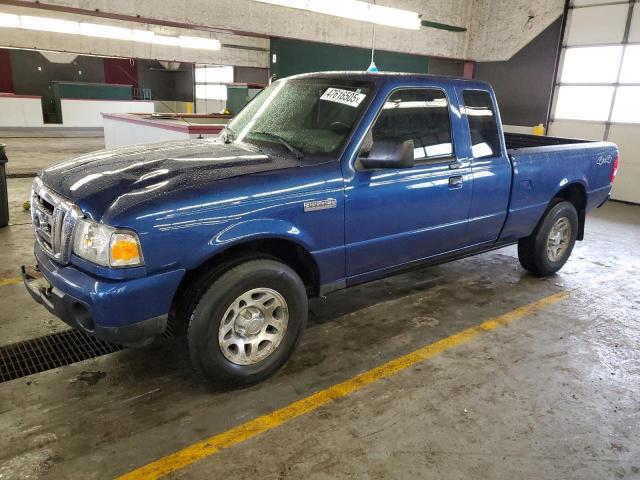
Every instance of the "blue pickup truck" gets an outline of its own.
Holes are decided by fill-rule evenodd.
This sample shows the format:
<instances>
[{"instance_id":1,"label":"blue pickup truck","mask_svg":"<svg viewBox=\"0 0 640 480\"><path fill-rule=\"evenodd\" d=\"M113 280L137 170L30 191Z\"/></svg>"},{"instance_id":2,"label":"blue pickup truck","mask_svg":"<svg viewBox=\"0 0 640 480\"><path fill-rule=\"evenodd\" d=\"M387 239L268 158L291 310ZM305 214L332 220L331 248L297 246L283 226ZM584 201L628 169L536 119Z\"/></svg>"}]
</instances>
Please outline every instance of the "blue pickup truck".
<instances>
[{"instance_id":1,"label":"blue pickup truck","mask_svg":"<svg viewBox=\"0 0 640 480\"><path fill-rule=\"evenodd\" d=\"M441 263L517 243L520 264L535 276L552 275L565 264L577 240L583 239L586 212L606 202L617 170L618 150L613 143L503 134L493 89L483 82L423 75L340 72L299 75L274 82L243 109L217 138L160 143L96 152L44 169L33 182L32 209L37 266L23 268L24 283L34 299L74 328L106 340L130 346L144 346L163 334L175 332L185 339L194 368L212 382L252 383L271 376L292 354L307 320L308 299L420 266Z\"/></svg>"}]
</instances>

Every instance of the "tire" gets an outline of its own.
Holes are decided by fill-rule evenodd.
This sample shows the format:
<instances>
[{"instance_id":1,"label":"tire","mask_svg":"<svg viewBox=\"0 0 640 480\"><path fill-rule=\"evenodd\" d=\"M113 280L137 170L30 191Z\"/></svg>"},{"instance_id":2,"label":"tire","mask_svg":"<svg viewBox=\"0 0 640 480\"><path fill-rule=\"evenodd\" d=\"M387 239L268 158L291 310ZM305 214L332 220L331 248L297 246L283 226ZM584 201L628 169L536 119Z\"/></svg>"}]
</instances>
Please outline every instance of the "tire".
<instances>
[{"instance_id":1,"label":"tire","mask_svg":"<svg viewBox=\"0 0 640 480\"><path fill-rule=\"evenodd\" d=\"M195 370L209 382L218 385L249 385L265 380L283 366L293 352L300 338L308 317L308 301L305 286L294 270L279 261L270 259L252 259L235 266L211 280L209 285L200 296L190 316L187 331L187 343L191 362Z\"/></svg>"},{"instance_id":2,"label":"tire","mask_svg":"<svg viewBox=\"0 0 640 480\"><path fill-rule=\"evenodd\" d=\"M551 206L530 236L519 240L518 245L518 256L521 266L536 276L543 277L552 275L562 268L569 258L574 247L578 232L579 224L578 214L574 206L569 202L560 200Z\"/></svg>"}]
</instances>

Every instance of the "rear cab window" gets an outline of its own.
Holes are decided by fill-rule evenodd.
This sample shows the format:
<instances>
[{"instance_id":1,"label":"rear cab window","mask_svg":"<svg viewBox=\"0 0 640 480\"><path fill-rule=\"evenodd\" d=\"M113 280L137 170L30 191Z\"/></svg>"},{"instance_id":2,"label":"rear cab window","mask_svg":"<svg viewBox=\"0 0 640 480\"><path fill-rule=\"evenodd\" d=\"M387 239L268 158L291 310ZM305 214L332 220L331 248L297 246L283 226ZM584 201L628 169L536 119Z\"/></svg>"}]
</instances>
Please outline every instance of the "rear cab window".
<instances>
[{"instance_id":1,"label":"rear cab window","mask_svg":"<svg viewBox=\"0 0 640 480\"><path fill-rule=\"evenodd\" d=\"M437 160L451 157L454 153L449 112L449 105L445 92L435 88L411 88L396 90L389 96L372 128L370 141L375 142L383 140L413 140L414 146L414 158L416 162Z\"/></svg>"},{"instance_id":2,"label":"rear cab window","mask_svg":"<svg viewBox=\"0 0 640 480\"><path fill-rule=\"evenodd\" d=\"M481 90L463 90L463 101L471 138L471 150L473 158L497 157L501 155L501 146L500 137L494 105L491 96L487 91Z\"/></svg>"}]
</instances>

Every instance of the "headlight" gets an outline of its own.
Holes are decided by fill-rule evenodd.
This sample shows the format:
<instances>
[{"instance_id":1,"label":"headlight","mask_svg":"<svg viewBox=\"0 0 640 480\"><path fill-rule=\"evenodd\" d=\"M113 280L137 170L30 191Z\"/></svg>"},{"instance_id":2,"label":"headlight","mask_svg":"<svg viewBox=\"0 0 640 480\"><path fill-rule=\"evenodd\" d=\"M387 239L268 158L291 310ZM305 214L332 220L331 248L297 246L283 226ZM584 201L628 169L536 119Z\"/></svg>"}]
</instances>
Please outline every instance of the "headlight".
<instances>
[{"instance_id":1,"label":"headlight","mask_svg":"<svg viewBox=\"0 0 640 480\"><path fill-rule=\"evenodd\" d=\"M115 229L88 219L79 219L76 226L73 249L74 253L84 259L102 266L123 267L139 266L144 264L139 239L134 232Z\"/></svg>"}]
</instances>

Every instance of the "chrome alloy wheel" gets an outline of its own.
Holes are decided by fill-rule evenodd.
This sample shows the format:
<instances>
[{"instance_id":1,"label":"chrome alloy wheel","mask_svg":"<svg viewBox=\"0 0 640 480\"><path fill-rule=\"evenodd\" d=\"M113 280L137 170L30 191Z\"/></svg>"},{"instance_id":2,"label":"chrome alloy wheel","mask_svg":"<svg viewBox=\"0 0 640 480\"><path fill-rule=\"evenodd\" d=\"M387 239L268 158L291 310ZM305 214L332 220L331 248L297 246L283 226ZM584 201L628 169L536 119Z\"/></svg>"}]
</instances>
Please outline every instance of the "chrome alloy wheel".
<instances>
[{"instance_id":1,"label":"chrome alloy wheel","mask_svg":"<svg viewBox=\"0 0 640 480\"><path fill-rule=\"evenodd\" d=\"M267 288L256 288L242 294L227 308L219 328L218 343L221 351L225 358L236 365L252 365L265 359L276 350L284 337L288 325L289 315L287 304L285 300L277 291Z\"/></svg>"},{"instance_id":2,"label":"chrome alloy wheel","mask_svg":"<svg viewBox=\"0 0 640 480\"><path fill-rule=\"evenodd\" d=\"M555 223L550 230L547 242L547 256L551 262L556 262L561 260L569 247L572 230L571 223L567 217L560 217Z\"/></svg>"}]
</instances>

